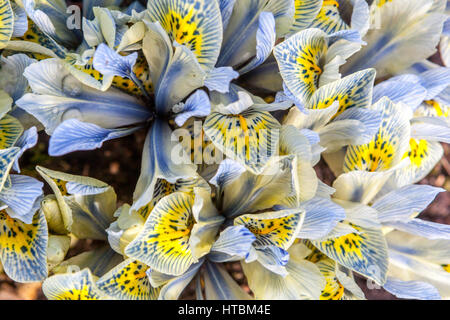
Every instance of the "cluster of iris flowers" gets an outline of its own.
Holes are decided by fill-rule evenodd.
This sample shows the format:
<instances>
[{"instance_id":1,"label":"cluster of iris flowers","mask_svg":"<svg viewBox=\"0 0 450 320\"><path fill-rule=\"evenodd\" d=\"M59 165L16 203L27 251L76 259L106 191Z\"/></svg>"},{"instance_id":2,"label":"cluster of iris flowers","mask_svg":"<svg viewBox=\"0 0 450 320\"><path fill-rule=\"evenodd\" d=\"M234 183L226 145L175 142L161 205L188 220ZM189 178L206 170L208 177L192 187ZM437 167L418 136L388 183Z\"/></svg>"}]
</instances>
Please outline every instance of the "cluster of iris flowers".
<instances>
[{"instance_id":1,"label":"cluster of iris flowers","mask_svg":"<svg viewBox=\"0 0 450 320\"><path fill-rule=\"evenodd\" d=\"M81 6L69 6L62 0L0 0L0 210L0 259L5 273L17 282L43 281L43 293L50 299L178 299L188 287L194 288L197 299L366 299L355 279L355 273L400 298L417 299L450 298L450 226L416 218L444 189L416 183L423 179L443 157L442 143L450 143L450 68L450 28L446 0L154 0L124 4L117 0L84 0ZM49 156L100 148L105 141L147 130L138 179L131 203L117 207L116 190L101 180L35 167L54 193L43 196L43 182L10 171L21 172L17 161L23 152L36 144L41 129L49 135ZM65 257L74 239L98 240L97 247L69 258ZM225 265L240 262L250 292L238 284ZM319 180L315 168L321 159L337 177L330 185ZM438 49L442 60L439 65L428 60Z\"/></svg>"}]
</instances>

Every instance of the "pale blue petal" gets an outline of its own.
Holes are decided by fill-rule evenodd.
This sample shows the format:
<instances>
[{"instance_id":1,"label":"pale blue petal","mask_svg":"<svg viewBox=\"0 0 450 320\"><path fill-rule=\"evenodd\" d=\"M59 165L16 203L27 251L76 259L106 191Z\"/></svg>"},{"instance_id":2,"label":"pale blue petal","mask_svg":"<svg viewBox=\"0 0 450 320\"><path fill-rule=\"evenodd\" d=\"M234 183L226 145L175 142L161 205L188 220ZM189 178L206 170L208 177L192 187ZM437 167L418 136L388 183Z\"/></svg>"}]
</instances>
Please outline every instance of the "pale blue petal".
<instances>
[{"instance_id":1,"label":"pale blue petal","mask_svg":"<svg viewBox=\"0 0 450 320\"><path fill-rule=\"evenodd\" d=\"M362 44L366 44L361 38L361 33L357 30L341 30L328 35L329 46L330 45L331 45L335 42L341 40L346 40L350 42L353 42Z\"/></svg>"},{"instance_id":2,"label":"pale blue petal","mask_svg":"<svg viewBox=\"0 0 450 320\"><path fill-rule=\"evenodd\" d=\"M130 15L132 15L133 10L137 12L138 13L144 11L146 9L140 2L136 0L129 5L125 11L125 14Z\"/></svg>"},{"instance_id":3,"label":"pale blue petal","mask_svg":"<svg viewBox=\"0 0 450 320\"><path fill-rule=\"evenodd\" d=\"M208 259L214 262L223 262L240 260L246 258L249 253L253 243L256 239L252 232L249 231L246 227L242 225L232 226L228 227L220 233L219 237L214 244L211 249L211 251L208 256Z\"/></svg>"},{"instance_id":4,"label":"pale blue petal","mask_svg":"<svg viewBox=\"0 0 450 320\"><path fill-rule=\"evenodd\" d=\"M188 98L185 103L181 103L173 107L173 111L177 114L175 118L175 122L179 127L183 126L188 119L192 117L205 117L210 114L211 110L211 104L208 96L204 90L198 90Z\"/></svg>"},{"instance_id":5,"label":"pale blue petal","mask_svg":"<svg viewBox=\"0 0 450 320\"><path fill-rule=\"evenodd\" d=\"M259 17L258 28L256 35L256 56L247 64L243 68L238 71L241 74L247 73L263 63L270 55L275 44L276 39L276 35L275 22L274 15L270 12L262 12Z\"/></svg>"},{"instance_id":6,"label":"pale blue petal","mask_svg":"<svg viewBox=\"0 0 450 320\"><path fill-rule=\"evenodd\" d=\"M96 124L104 128L114 128L126 126L137 123L144 122L152 117L152 113L143 102L132 96L124 93L117 89L111 87L106 93L84 85L73 77L60 61L56 59L45 59L26 68L24 74L34 92L25 94L16 104L41 122L44 126L47 133L51 135L54 129L63 121L73 118Z\"/></svg>"},{"instance_id":7,"label":"pale blue petal","mask_svg":"<svg viewBox=\"0 0 450 320\"><path fill-rule=\"evenodd\" d=\"M87 150L92 150L101 147L104 142L113 139L125 136L130 134L140 128L112 129L105 129L95 124L80 121L76 119L70 119L63 122L56 128L51 137L49 143L49 154L52 156L60 156L74 151Z\"/></svg>"},{"instance_id":8,"label":"pale blue petal","mask_svg":"<svg viewBox=\"0 0 450 320\"><path fill-rule=\"evenodd\" d=\"M72 195L76 194L77 195L93 195L102 193L106 191L109 187L109 186L104 187L100 187L78 183L73 181L68 181L66 184L66 188L68 193Z\"/></svg>"},{"instance_id":9,"label":"pale blue petal","mask_svg":"<svg viewBox=\"0 0 450 320\"><path fill-rule=\"evenodd\" d=\"M33 210L36 201L43 193L42 189L43 187L43 183L31 177L11 174L10 176L11 180L11 186L8 188L3 188L0 194L0 201L8 206L7 211L12 218L20 220L26 224L31 224L36 210Z\"/></svg>"},{"instance_id":10,"label":"pale blue petal","mask_svg":"<svg viewBox=\"0 0 450 320\"><path fill-rule=\"evenodd\" d=\"M375 103L385 96L395 103L402 102L409 106L414 110L424 101L427 94L427 90L418 83L409 82L403 81L388 80L381 83L375 86L373 92L373 103Z\"/></svg>"},{"instance_id":11,"label":"pale blue petal","mask_svg":"<svg viewBox=\"0 0 450 320\"><path fill-rule=\"evenodd\" d=\"M38 140L37 130L36 127L31 127L23 133L17 141L16 140L15 146L20 148L20 150L15 160L13 165L13 169L19 173L20 173L20 168L18 163L19 159L25 151L35 146Z\"/></svg>"},{"instance_id":12,"label":"pale blue petal","mask_svg":"<svg viewBox=\"0 0 450 320\"><path fill-rule=\"evenodd\" d=\"M399 298L406 299L431 300L440 300L441 297L438 291L435 287L428 283L420 281L403 281L392 277L388 277L387 281L383 287L387 291Z\"/></svg>"},{"instance_id":13,"label":"pale blue petal","mask_svg":"<svg viewBox=\"0 0 450 320\"><path fill-rule=\"evenodd\" d=\"M316 197L301 204L301 208L305 209L306 214L302 226L298 235L298 238L311 239L313 240L322 238L329 234L336 226L341 221L345 219L345 210L340 206L328 199Z\"/></svg>"},{"instance_id":14,"label":"pale blue petal","mask_svg":"<svg viewBox=\"0 0 450 320\"><path fill-rule=\"evenodd\" d=\"M161 289L159 297L159 300L177 300L182 292L191 281L197 273L199 269L203 264L203 258L198 263L191 265L189 269L182 275L178 277L174 278L166 283ZM148 273L150 272L150 268L147 272Z\"/></svg>"},{"instance_id":15,"label":"pale blue petal","mask_svg":"<svg viewBox=\"0 0 450 320\"><path fill-rule=\"evenodd\" d=\"M413 217L412 215L417 214L424 210L435 198L440 192L444 192L444 189L426 185L409 185L393 191L376 200L371 206L379 212L378 218L381 223L397 221L406 221Z\"/></svg>"},{"instance_id":16,"label":"pale blue petal","mask_svg":"<svg viewBox=\"0 0 450 320\"><path fill-rule=\"evenodd\" d=\"M430 100L438 95L445 89L450 85L450 68L443 67L439 67L427 71L420 74L420 82L423 87L427 89L427 94L425 100Z\"/></svg>"},{"instance_id":17,"label":"pale blue petal","mask_svg":"<svg viewBox=\"0 0 450 320\"><path fill-rule=\"evenodd\" d=\"M285 267L289 261L289 253L285 250L273 245L269 245L271 246L255 247L257 255L257 261L267 269L278 275L286 276L288 273Z\"/></svg>"},{"instance_id":18,"label":"pale blue petal","mask_svg":"<svg viewBox=\"0 0 450 320\"><path fill-rule=\"evenodd\" d=\"M132 71L137 59L138 54L135 52L126 56L122 56L106 45L107 44L101 43L97 48L94 55L93 60L93 64L94 68L104 75L109 76L119 76L125 78L130 78L133 71Z\"/></svg>"},{"instance_id":19,"label":"pale blue petal","mask_svg":"<svg viewBox=\"0 0 450 320\"><path fill-rule=\"evenodd\" d=\"M234 5L236 0L220 0L219 5L221 13L222 19L223 30L226 30L229 20L232 14Z\"/></svg>"},{"instance_id":20,"label":"pale blue petal","mask_svg":"<svg viewBox=\"0 0 450 320\"><path fill-rule=\"evenodd\" d=\"M396 229L416 235L429 239L434 240L441 239L446 240L450 240L450 225L437 223L429 221L422 220L417 218L406 222L396 221L398 222L388 222L388 225Z\"/></svg>"},{"instance_id":21,"label":"pale blue petal","mask_svg":"<svg viewBox=\"0 0 450 320\"><path fill-rule=\"evenodd\" d=\"M205 296L207 300L246 300L251 298L235 281L228 273L225 268L221 265L213 263L207 261L205 264L206 267L204 275L205 285Z\"/></svg>"},{"instance_id":22,"label":"pale blue petal","mask_svg":"<svg viewBox=\"0 0 450 320\"><path fill-rule=\"evenodd\" d=\"M239 77L239 72L234 71L232 67L218 67L213 69L209 71L205 79L204 84L210 91L217 91L221 93L227 93L229 90L229 86L231 81Z\"/></svg>"},{"instance_id":23,"label":"pale blue petal","mask_svg":"<svg viewBox=\"0 0 450 320\"><path fill-rule=\"evenodd\" d=\"M12 37L21 37L24 35L28 28L28 21L27 16L25 10L15 3L11 1L11 6L14 12L14 27Z\"/></svg>"},{"instance_id":24,"label":"pale blue petal","mask_svg":"<svg viewBox=\"0 0 450 320\"><path fill-rule=\"evenodd\" d=\"M239 177L243 173L245 172L245 168L239 163L233 160L229 159L224 159L220 164L218 168L216 173L213 178L211 178L209 182L217 187L223 188L230 183Z\"/></svg>"}]
</instances>

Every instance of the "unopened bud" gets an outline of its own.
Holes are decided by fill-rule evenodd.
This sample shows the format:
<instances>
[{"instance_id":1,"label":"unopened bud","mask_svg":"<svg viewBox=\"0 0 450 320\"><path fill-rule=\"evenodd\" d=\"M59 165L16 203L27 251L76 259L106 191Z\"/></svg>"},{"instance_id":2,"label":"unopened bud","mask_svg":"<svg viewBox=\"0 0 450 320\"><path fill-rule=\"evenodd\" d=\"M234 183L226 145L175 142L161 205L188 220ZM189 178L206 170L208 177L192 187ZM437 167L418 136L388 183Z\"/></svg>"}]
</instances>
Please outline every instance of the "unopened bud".
<instances>
[{"instance_id":1,"label":"unopened bud","mask_svg":"<svg viewBox=\"0 0 450 320\"><path fill-rule=\"evenodd\" d=\"M58 234L64 235L69 233L67 229L65 228L63 220L58 203L54 195L48 195L42 200L41 207L47 220L49 231L53 233Z\"/></svg>"}]
</instances>

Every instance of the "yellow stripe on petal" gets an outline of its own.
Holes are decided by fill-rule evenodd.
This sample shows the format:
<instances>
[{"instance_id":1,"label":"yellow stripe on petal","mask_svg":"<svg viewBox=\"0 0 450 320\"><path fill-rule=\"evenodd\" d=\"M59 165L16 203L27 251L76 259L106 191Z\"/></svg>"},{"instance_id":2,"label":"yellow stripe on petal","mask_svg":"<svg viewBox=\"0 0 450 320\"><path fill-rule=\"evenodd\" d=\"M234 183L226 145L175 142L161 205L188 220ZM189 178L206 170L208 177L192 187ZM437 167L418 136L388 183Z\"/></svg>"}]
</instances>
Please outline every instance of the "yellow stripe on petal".
<instances>
[{"instance_id":1,"label":"yellow stripe on petal","mask_svg":"<svg viewBox=\"0 0 450 320\"><path fill-rule=\"evenodd\" d=\"M415 110L414 115L418 117L424 116L427 117L429 116L434 117L440 117L449 118L450 114L450 107L441 103L440 103L435 100L427 100Z\"/></svg>"},{"instance_id":2,"label":"yellow stripe on petal","mask_svg":"<svg viewBox=\"0 0 450 320\"><path fill-rule=\"evenodd\" d=\"M339 7L339 3L334 0L324 0L321 8L318 14L312 23L310 28L318 28L329 34L340 31L349 29L350 28L344 21L340 16Z\"/></svg>"},{"instance_id":3,"label":"yellow stripe on petal","mask_svg":"<svg viewBox=\"0 0 450 320\"><path fill-rule=\"evenodd\" d=\"M248 109L240 114L236 115L229 114L227 115L216 112L212 112L206 119L204 123L204 131L208 137L218 149L229 157L243 164L247 169L256 174L260 173L262 169L271 157L275 154L278 144L280 124L269 112L263 112L252 109Z\"/></svg>"},{"instance_id":4,"label":"yellow stripe on petal","mask_svg":"<svg viewBox=\"0 0 450 320\"><path fill-rule=\"evenodd\" d=\"M173 275L179 275L185 272L195 260L192 255L189 240L191 232L195 222L193 215L192 209L194 202L194 196L181 192L177 192L169 195L164 198L157 203L147 220L141 233L129 244L125 250L126 255L142 262L154 269L160 272Z\"/></svg>"},{"instance_id":5,"label":"yellow stripe on petal","mask_svg":"<svg viewBox=\"0 0 450 320\"><path fill-rule=\"evenodd\" d=\"M393 1L391 0L377 0L376 5L379 7L381 7L385 5L386 3L391 2Z\"/></svg>"},{"instance_id":6,"label":"yellow stripe on petal","mask_svg":"<svg viewBox=\"0 0 450 320\"><path fill-rule=\"evenodd\" d=\"M23 132L23 128L20 122L15 118L11 116L7 115L0 120L0 149L5 149L13 146L22 133Z\"/></svg>"},{"instance_id":7,"label":"yellow stripe on petal","mask_svg":"<svg viewBox=\"0 0 450 320\"><path fill-rule=\"evenodd\" d=\"M312 244L329 257L340 264L374 280L381 285L386 281L386 275L388 262L387 245L383 234L381 230L365 228L349 223L349 225L356 229L359 233L355 232L350 234L335 238L331 238L323 241L311 241Z\"/></svg>"},{"instance_id":8,"label":"yellow stripe on petal","mask_svg":"<svg viewBox=\"0 0 450 320\"><path fill-rule=\"evenodd\" d=\"M442 265L442 267L446 272L450 273L450 264L446 264Z\"/></svg>"},{"instance_id":9,"label":"yellow stripe on petal","mask_svg":"<svg viewBox=\"0 0 450 320\"><path fill-rule=\"evenodd\" d=\"M175 41L189 48L197 57L199 62L204 68L209 69L213 68L219 55L222 38L222 23L220 10L217 1L203 0L194 0L190 1L176 0L156 0L148 2L148 14L153 21L159 21L168 34L172 41Z\"/></svg>"},{"instance_id":10,"label":"yellow stripe on petal","mask_svg":"<svg viewBox=\"0 0 450 320\"><path fill-rule=\"evenodd\" d=\"M159 294L159 290L152 287L147 276L146 272L149 268L145 265L132 259L128 259L120 264L103 276L97 281L97 286L109 296L123 300L156 300Z\"/></svg>"},{"instance_id":11,"label":"yellow stripe on petal","mask_svg":"<svg viewBox=\"0 0 450 320\"><path fill-rule=\"evenodd\" d=\"M389 100L386 97L372 107L382 112L382 120L380 129L372 140L367 144L356 146L352 145L348 147L344 162L344 171L347 172L355 170L362 170L371 172L387 170L398 164L400 160L404 158L405 152L409 149L410 133L410 126L408 112L403 107L403 105L395 105Z\"/></svg>"},{"instance_id":12,"label":"yellow stripe on petal","mask_svg":"<svg viewBox=\"0 0 450 320\"><path fill-rule=\"evenodd\" d=\"M318 14L320 10L322 5L320 1L316 0L295 0L294 3L295 7L294 16L294 22L292 26L290 32L295 32L307 28Z\"/></svg>"},{"instance_id":13,"label":"yellow stripe on petal","mask_svg":"<svg viewBox=\"0 0 450 320\"><path fill-rule=\"evenodd\" d=\"M5 271L9 277L16 281L22 282L39 281L43 280L47 275L47 224L43 212L40 210L34 217L32 223L28 225L19 220L11 218L4 210L0 212L0 257Z\"/></svg>"},{"instance_id":14,"label":"yellow stripe on petal","mask_svg":"<svg viewBox=\"0 0 450 320\"><path fill-rule=\"evenodd\" d=\"M304 216L303 212L296 210L284 210L257 214L248 214L237 217L234 221L234 225L243 225L255 235L256 237L255 245L259 245L263 246L270 245L274 245L286 250L290 247L295 240L298 232L302 224Z\"/></svg>"},{"instance_id":15,"label":"yellow stripe on petal","mask_svg":"<svg viewBox=\"0 0 450 320\"><path fill-rule=\"evenodd\" d=\"M9 40L10 40L13 33L14 25L14 14L9 0L0 0L0 50L6 47Z\"/></svg>"},{"instance_id":16,"label":"yellow stripe on petal","mask_svg":"<svg viewBox=\"0 0 450 320\"><path fill-rule=\"evenodd\" d=\"M49 300L101 300L108 297L98 289L96 285L93 277L89 269L86 268L76 273L58 274L50 277L44 281L42 288L45 295Z\"/></svg>"}]
</instances>

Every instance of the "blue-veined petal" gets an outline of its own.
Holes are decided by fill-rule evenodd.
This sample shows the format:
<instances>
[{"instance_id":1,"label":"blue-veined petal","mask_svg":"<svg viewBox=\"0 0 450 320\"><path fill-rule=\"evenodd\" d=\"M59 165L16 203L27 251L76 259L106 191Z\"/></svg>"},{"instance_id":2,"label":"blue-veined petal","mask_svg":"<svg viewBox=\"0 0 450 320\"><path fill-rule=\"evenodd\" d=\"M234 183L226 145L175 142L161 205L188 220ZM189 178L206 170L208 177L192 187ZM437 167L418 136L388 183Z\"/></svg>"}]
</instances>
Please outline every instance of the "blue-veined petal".
<instances>
[{"instance_id":1,"label":"blue-veined petal","mask_svg":"<svg viewBox=\"0 0 450 320\"><path fill-rule=\"evenodd\" d=\"M395 103L402 102L409 106L414 110L423 102L427 93L427 90L419 84L417 83L395 80L387 80L375 86L373 92L373 103L377 102L384 96L388 97L391 101Z\"/></svg>"},{"instance_id":2,"label":"blue-veined petal","mask_svg":"<svg viewBox=\"0 0 450 320\"><path fill-rule=\"evenodd\" d=\"M323 128L319 130L320 140L320 145L324 147L326 153L331 153L338 150L342 147L348 145L360 145L365 143L369 143L377 132L381 124L381 112L377 110L371 110L360 108L351 108L346 110L335 118L333 122L330 123Z\"/></svg>"},{"instance_id":3,"label":"blue-veined petal","mask_svg":"<svg viewBox=\"0 0 450 320\"><path fill-rule=\"evenodd\" d=\"M301 208L305 210L305 218L298 234L298 238L309 239L317 239L325 237L331 230L335 228L338 222L345 219L345 212L342 207L327 199L316 197L308 201L301 203Z\"/></svg>"},{"instance_id":4,"label":"blue-veined petal","mask_svg":"<svg viewBox=\"0 0 450 320\"><path fill-rule=\"evenodd\" d=\"M258 29L259 17L262 12L271 12L275 18L276 38L279 38L288 32L293 21L294 9L294 3L289 0L271 0L267 1L259 0L245 0L241 1L236 1L233 11L226 30L225 29L220 55L218 61L218 66L229 66L236 67L247 61L256 55L256 34Z\"/></svg>"},{"instance_id":5,"label":"blue-veined petal","mask_svg":"<svg viewBox=\"0 0 450 320\"><path fill-rule=\"evenodd\" d=\"M168 281L161 289L159 297L160 300L177 300L182 292L191 281L197 273L199 269L203 264L203 259L197 263L192 265L183 275L174 278Z\"/></svg>"},{"instance_id":6,"label":"blue-veined petal","mask_svg":"<svg viewBox=\"0 0 450 320\"><path fill-rule=\"evenodd\" d=\"M9 207L5 210L11 218L19 220L27 224L31 224L35 213L34 206L37 199L39 197L43 194L42 187L43 189L43 183L31 177L19 175L10 175L11 181L11 186L3 188L0 193L0 201Z\"/></svg>"},{"instance_id":7,"label":"blue-veined petal","mask_svg":"<svg viewBox=\"0 0 450 320\"><path fill-rule=\"evenodd\" d=\"M293 245L289 251L290 259L286 266L288 275L285 277L275 274L265 268L257 261L250 263L242 263L243 270L248 280L249 286L254 293L256 299L287 299L291 300L306 299L319 299L322 290L325 286L326 282L318 267L312 262L305 260L306 255L303 249L304 245L300 243Z\"/></svg>"},{"instance_id":8,"label":"blue-veined petal","mask_svg":"<svg viewBox=\"0 0 450 320\"><path fill-rule=\"evenodd\" d=\"M434 98L446 88L450 85L450 68L438 67L424 72L420 74L420 84L427 90L427 94L424 100L430 100Z\"/></svg>"},{"instance_id":9,"label":"blue-veined petal","mask_svg":"<svg viewBox=\"0 0 450 320\"><path fill-rule=\"evenodd\" d=\"M237 162L229 159L224 159L220 164L215 175L208 181L217 187L222 188L226 187L230 183L236 179L244 172L245 172L245 168Z\"/></svg>"},{"instance_id":10,"label":"blue-veined petal","mask_svg":"<svg viewBox=\"0 0 450 320\"><path fill-rule=\"evenodd\" d=\"M399 0L388 2L380 7L374 8L374 15L379 19L378 28L373 28L366 33L365 40L368 44L364 47L350 59L344 68L344 73L349 74L358 70L372 67L377 69L377 77L383 77L390 74L396 74L417 62L424 60L435 52L446 16L437 10L432 8L433 0L422 0L416 1Z\"/></svg>"},{"instance_id":11,"label":"blue-veined petal","mask_svg":"<svg viewBox=\"0 0 450 320\"><path fill-rule=\"evenodd\" d=\"M87 177L72 175L52 170L37 165L36 169L43 179L48 183L56 197L64 225L67 230L71 230L74 218L72 213L64 197L69 195L67 186L69 182L75 183L68 188L72 191L81 191L77 199L73 199L76 195L75 193L71 199L73 205L81 215L76 215L80 218L90 220L91 215L97 216L94 221L100 222L100 226L96 226L101 239L107 236L105 230L109 225L116 206L115 202L116 200L114 190L105 183L99 180ZM84 229L92 229L86 227L91 223L75 226L82 231ZM91 214L87 214L80 206L80 205L86 209ZM74 200L81 201L78 203Z\"/></svg>"},{"instance_id":12,"label":"blue-veined petal","mask_svg":"<svg viewBox=\"0 0 450 320\"><path fill-rule=\"evenodd\" d=\"M234 5L236 1L237 0L220 0L219 3L222 19L223 30L226 30L227 26L233 10Z\"/></svg>"},{"instance_id":13,"label":"blue-veined petal","mask_svg":"<svg viewBox=\"0 0 450 320\"><path fill-rule=\"evenodd\" d=\"M208 259L214 262L223 262L244 259L248 255L253 243L256 239L255 235L244 226L242 224L237 226L230 226L220 233L219 237L211 248L211 251L208 256Z\"/></svg>"},{"instance_id":14,"label":"blue-veined petal","mask_svg":"<svg viewBox=\"0 0 450 320\"><path fill-rule=\"evenodd\" d=\"M273 14L270 12L262 12L259 16L258 29L256 33L256 56L248 63L244 67L239 70L240 74L246 73L252 70L263 63L270 55L275 44L276 38L275 20Z\"/></svg>"},{"instance_id":15,"label":"blue-veined petal","mask_svg":"<svg viewBox=\"0 0 450 320\"><path fill-rule=\"evenodd\" d=\"M205 266L206 267L204 275L205 287L205 295L206 299L211 300L248 300L252 299L235 281L228 273L225 268L221 265L213 263L206 261Z\"/></svg>"},{"instance_id":16,"label":"blue-veined petal","mask_svg":"<svg viewBox=\"0 0 450 320\"><path fill-rule=\"evenodd\" d=\"M7 92L11 97L15 101L22 97L26 91L28 87L27 79L24 77L23 73L26 67L37 61L30 58L26 55L21 53L19 54L15 54L7 57L1 56L1 68L0 73L1 77L0 82L1 88Z\"/></svg>"},{"instance_id":17,"label":"blue-veined petal","mask_svg":"<svg viewBox=\"0 0 450 320\"><path fill-rule=\"evenodd\" d=\"M329 34L344 30L346 30L350 28L346 23L341 17L339 10L339 1L330 1L324 0L322 3L322 7L317 15L309 27L318 28Z\"/></svg>"},{"instance_id":18,"label":"blue-veined petal","mask_svg":"<svg viewBox=\"0 0 450 320\"><path fill-rule=\"evenodd\" d=\"M243 225L255 235L256 239L254 243L256 247L261 246L274 245L286 250L290 247L295 240L302 225L305 215L304 209L286 209L288 210L275 211L256 214L248 214L237 217L234 221L234 225Z\"/></svg>"},{"instance_id":19,"label":"blue-veined petal","mask_svg":"<svg viewBox=\"0 0 450 320\"><path fill-rule=\"evenodd\" d=\"M255 248L256 260L267 269L276 274L284 277L288 274L285 267L289 260L289 253L285 250L281 248L274 245L269 245L265 246L259 246Z\"/></svg>"},{"instance_id":20,"label":"blue-veined petal","mask_svg":"<svg viewBox=\"0 0 450 320\"><path fill-rule=\"evenodd\" d=\"M295 156L291 155L275 159L267 164L261 174L257 175L247 171L243 173L236 179L227 184L223 189L222 204L221 213L230 218L236 217L241 214L246 213L250 213L270 208L284 203L287 197L295 195L295 187L292 182L292 176L295 165Z\"/></svg>"},{"instance_id":21,"label":"blue-veined petal","mask_svg":"<svg viewBox=\"0 0 450 320\"><path fill-rule=\"evenodd\" d=\"M411 137L417 140L437 141L441 142L450 143L450 124L441 117L420 117L416 118L413 118L411 122Z\"/></svg>"},{"instance_id":22,"label":"blue-veined petal","mask_svg":"<svg viewBox=\"0 0 450 320\"><path fill-rule=\"evenodd\" d=\"M18 161L22 154L27 150L35 146L38 140L37 130L36 127L31 127L22 134L17 141L16 140L15 146L20 148L20 150L13 165L13 169L18 172L20 173L20 170Z\"/></svg>"},{"instance_id":23,"label":"blue-veined petal","mask_svg":"<svg viewBox=\"0 0 450 320\"><path fill-rule=\"evenodd\" d=\"M158 178L167 180L170 183L174 183L179 179L184 179L196 177L195 167L182 150L182 146L178 142L178 138L173 136L171 129L165 121L157 119L153 124L149 131L145 141L141 167L141 173L136 186L133 196L133 201L132 210L137 210L148 204L153 199L155 187ZM178 146L181 152L181 156L174 151Z\"/></svg>"},{"instance_id":24,"label":"blue-veined petal","mask_svg":"<svg viewBox=\"0 0 450 320\"><path fill-rule=\"evenodd\" d=\"M430 284L425 282L417 281L403 281L392 277L388 277L387 281L383 287L387 291L399 298L406 299L432 300L440 300L441 297L437 289Z\"/></svg>"},{"instance_id":25,"label":"blue-veined petal","mask_svg":"<svg viewBox=\"0 0 450 320\"><path fill-rule=\"evenodd\" d=\"M139 127L132 128L110 129L105 129L95 124L80 121L76 119L70 119L61 123L54 131L50 139L49 146L49 154L52 156L60 156L74 151L85 150L92 150L101 147L104 142L113 139L119 138L130 134L139 129Z\"/></svg>"},{"instance_id":26,"label":"blue-veined petal","mask_svg":"<svg viewBox=\"0 0 450 320\"><path fill-rule=\"evenodd\" d=\"M28 28L28 18L26 13L25 10L16 3L12 1L11 6L11 7L14 13L14 27L12 37L20 37L24 35Z\"/></svg>"},{"instance_id":27,"label":"blue-veined petal","mask_svg":"<svg viewBox=\"0 0 450 320\"><path fill-rule=\"evenodd\" d=\"M5 211L0 211L0 227L2 231L0 233L0 258L4 269L7 275L15 281L22 282L30 282L41 281L47 277L47 250L48 232L44 214L41 210L36 212L31 224L26 224L19 220L11 218Z\"/></svg>"},{"instance_id":28,"label":"blue-veined petal","mask_svg":"<svg viewBox=\"0 0 450 320\"><path fill-rule=\"evenodd\" d=\"M357 272L369 278L382 285L386 282L388 263L388 258L387 245L383 234L380 229L363 228L352 224L349 224L360 233L352 233L344 236L318 241L311 241L314 246L331 258L340 264Z\"/></svg>"},{"instance_id":29,"label":"blue-veined petal","mask_svg":"<svg viewBox=\"0 0 450 320\"><path fill-rule=\"evenodd\" d=\"M412 218L424 210L435 198L439 193L446 190L427 185L408 185L392 191L375 200L371 207L375 208L379 213L378 218L380 222L406 221Z\"/></svg>"},{"instance_id":30,"label":"blue-veined petal","mask_svg":"<svg viewBox=\"0 0 450 320\"><path fill-rule=\"evenodd\" d=\"M146 271L148 270L148 266L132 259L127 259L99 279L96 283L99 289L106 293L109 296L122 300L156 300L159 294L159 290L152 287L147 276Z\"/></svg>"},{"instance_id":31,"label":"blue-veined petal","mask_svg":"<svg viewBox=\"0 0 450 320\"><path fill-rule=\"evenodd\" d=\"M112 76L118 76L126 78L130 78L133 71L132 70L136 62L137 57L137 53L135 52L126 56L122 56L112 49L107 46L108 45L101 43L97 48L94 55L93 62L94 68L101 72L103 75Z\"/></svg>"},{"instance_id":32,"label":"blue-veined petal","mask_svg":"<svg viewBox=\"0 0 450 320\"><path fill-rule=\"evenodd\" d=\"M73 77L57 59L47 59L37 63L33 64L26 68L25 74L34 93L25 94L21 99L17 101L17 105L33 115L45 126L47 132L51 134L58 124L65 120L73 118L96 124L104 128L115 128L145 121L151 117L151 113L142 102L133 97L121 92L117 89L111 88L106 92L96 90L84 85Z\"/></svg>"},{"instance_id":33,"label":"blue-veined petal","mask_svg":"<svg viewBox=\"0 0 450 320\"><path fill-rule=\"evenodd\" d=\"M62 2L53 3L46 1L22 0L23 7L25 10L28 16L39 28L46 36L68 48L73 49L80 43L81 38L81 34L80 30L75 30L73 29L69 31L68 25L69 13L67 10L66 4Z\"/></svg>"},{"instance_id":34,"label":"blue-veined petal","mask_svg":"<svg viewBox=\"0 0 450 320\"><path fill-rule=\"evenodd\" d=\"M381 171L389 169L397 165L403 158L409 147L410 133L410 123L411 111L400 104L393 104L389 99L384 97L379 102L372 106L372 110L378 110L382 112L382 123L378 131L372 140L367 144L357 146L351 145L347 150L344 162L344 171L348 172L352 170Z\"/></svg>"},{"instance_id":35,"label":"blue-veined petal","mask_svg":"<svg viewBox=\"0 0 450 320\"><path fill-rule=\"evenodd\" d=\"M220 49L220 45L222 41L222 22L220 9L217 1L197 0L188 2L180 0L156 0L148 3L148 15L152 21L159 21L162 27L166 30L172 41L177 41L179 44L184 45L195 54L200 64L204 69L211 69L215 65Z\"/></svg>"},{"instance_id":36,"label":"blue-veined petal","mask_svg":"<svg viewBox=\"0 0 450 320\"><path fill-rule=\"evenodd\" d=\"M450 226L446 224L441 224L416 218L409 221L402 221L388 222L387 224L393 227L398 230L420 236L429 239L433 240L438 239L450 240Z\"/></svg>"},{"instance_id":37,"label":"blue-veined petal","mask_svg":"<svg viewBox=\"0 0 450 320\"><path fill-rule=\"evenodd\" d=\"M46 297L50 300L99 300L108 299L109 297L97 288L93 275L92 275L90 270L87 268L75 273L57 274L45 280L43 284L43 290Z\"/></svg>"},{"instance_id":38,"label":"blue-veined petal","mask_svg":"<svg viewBox=\"0 0 450 320\"><path fill-rule=\"evenodd\" d=\"M193 53L184 46L175 44L175 51L167 66L156 85L155 90L156 101L155 99L156 111L160 114L167 114L175 104L181 101L189 94L196 89L203 86L206 75L204 71L202 70Z\"/></svg>"},{"instance_id":39,"label":"blue-veined petal","mask_svg":"<svg viewBox=\"0 0 450 320\"><path fill-rule=\"evenodd\" d=\"M177 114L175 118L175 122L178 126L182 127L188 119L192 117L203 117L208 116L211 110L211 106L209 98L205 91L201 90L198 90L188 98L185 103L181 103L174 106L172 109Z\"/></svg>"},{"instance_id":40,"label":"blue-veined petal","mask_svg":"<svg viewBox=\"0 0 450 320\"><path fill-rule=\"evenodd\" d=\"M20 151L21 150L17 147L10 147L12 148L5 149L1 149L0 152L0 191L4 187L9 175L9 173L13 165L16 158Z\"/></svg>"},{"instance_id":41,"label":"blue-veined petal","mask_svg":"<svg viewBox=\"0 0 450 320\"><path fill-rule=\"evenodd\" d=\"M229 86L231 81L239 76L238 72L234 71L232 67L217 67L219 68L214 68L209 71L205 79L204 84L209 90L213 90L217 91L221 93L227 93L229 90Z\"/></svg>"}]
</instances>

